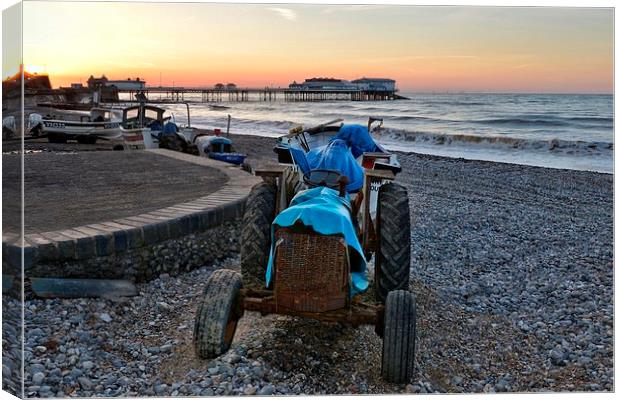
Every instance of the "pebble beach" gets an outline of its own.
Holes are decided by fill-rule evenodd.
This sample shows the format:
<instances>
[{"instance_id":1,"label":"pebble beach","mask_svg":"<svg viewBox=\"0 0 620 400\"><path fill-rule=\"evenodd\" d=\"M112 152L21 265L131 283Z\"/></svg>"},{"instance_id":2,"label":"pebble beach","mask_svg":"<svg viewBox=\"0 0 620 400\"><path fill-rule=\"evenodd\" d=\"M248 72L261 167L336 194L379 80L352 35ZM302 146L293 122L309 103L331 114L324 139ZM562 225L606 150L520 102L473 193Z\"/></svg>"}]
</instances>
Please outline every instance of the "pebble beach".
<instances>
[{"instance_id":1,"label":"pebble beach","mask_svg":"<svg viewBox=\"0 0 620 400\"><path fill-rule=\"evenodd\" d=\"M133 298L25 300L25 394L30 397L271 395L280 394L449 393L579 391L613 391L613 174L456 159L410 153L398 153L404 171L396 179L407 188L410 197L412 258L411 289L416 295L418 308L418 336L414 380L408 385L388 385L380 379L381 342L372 327L352 328L289 317L245 313L230 352L210 361L196 359L192 346L193 319L204 282L218 268L238 269L239 261L235 256L178 276L163 275L152 281L138 285L140 294ZM254 167L275 162L274 139L245 135L231 135L237 149L248 154L247 162ZM19 373L19 364L9 357L21 346L14 335L4 335L3 387L8 388ZM14 331L21 312L18 302L3 295L3 331ZM42 143L28 145L53 151L67 151L62 147Z\"/></svg>"}]
</instances>

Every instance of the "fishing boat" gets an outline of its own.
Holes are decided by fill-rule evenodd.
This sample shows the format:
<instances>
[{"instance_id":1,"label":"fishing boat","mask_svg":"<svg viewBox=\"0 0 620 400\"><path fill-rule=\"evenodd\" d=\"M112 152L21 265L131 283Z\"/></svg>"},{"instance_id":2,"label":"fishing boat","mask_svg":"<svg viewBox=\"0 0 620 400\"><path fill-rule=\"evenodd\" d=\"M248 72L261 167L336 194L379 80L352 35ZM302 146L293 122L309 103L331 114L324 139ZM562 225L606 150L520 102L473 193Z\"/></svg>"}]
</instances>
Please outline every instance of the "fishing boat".
<instances>
[{"instance_id":1,"label":"fishing boat","mask_svg":"<svg viewBox=\"0 0 620 400\"><path fill-rule=\"evenodd\" d=\"M222 133L219 128L196 131L182 131L177 135L181 137L185 140L185 147L183 151L193 154L206 157L236 165L243 164L247 155L235 151L232 144L232 140L229 137L231 117L229 114L226 131L226 137L222 137Z\"/></svg>"},{"instance_id":2,"label":"fishing boat","mask_svg":"<svg viewBox=\"0 0 620 400\"><path fill-rule=\"evenodd\" d=\"M213 135L207 134L200 134L195 137L194 142L199 151L200 155L209 157L209 158L237 165L243 164L247 155L240 153L234 151L231 139L224 137L218 135L218 130L215 130Z\"/></svg>"},{"instance_id":3,"label":"fishing boat","mask_svg":"<svg viewBox=\"0 0 620 400\"><path fill-rule=\"evenodd\" d=\"M32 136L39 136L46 135L50 143L65 143L69 140L75 140L79 143L94 144L99 139L103 139L108 140L120 138L121 134L120 126L121 122L121 110L112 108L92 107L88 115L76 115L74 120L71 116L66 117L62 116L58 117L50 115L42 116L36 113L29 114L29 131Z\"/></svg>"},{"instance_id":4,"label":"fishing boat","mask_svg":"<svg viewBox=\"0 0 620 400\"><path fill-rule=\"evenodd\" d=\"M165 116L166 110L157 106L146 104L146 97L140 93L135 97L139 100L139 104L125 108L122 112L122 120L120 128L124 142L124 147L126 150L135 149L151 149L161 147L179 151L186 151L187 147L187 138L192 138L194 133L190 120L189 105L185 103L187 107L187 125L178 125L173 115Z\"/></svg>"},{"instance_id":5,"label":"fishing boat","mask_svg":"<svg viewBox=\"0 0 620 400\"><path fill-rule=\"evenodd\" d=\"M196 154L236 165L242 165L247 155L235 152L232 146L232 141L228 138L222 137L220 129L206 130L199 132L191 126L189 103L185 103L187 110L187 125L177 125L173 115L165 116L166 110L157 106L146 104L146 96L140 93L136 95L139 104L123 109L121 128L124 143L123 147L127 150L140 149L165 148L182 152ZM227 134L230 128L230 114L228 120Z\"/></svg>"},{"instance_id":6,"label":"fishing boat","mask_svg":"<svg viewBox=\"0 0 620 400\"><path fill-rule=\"evenodd\" d=\"M164 117L165 110L155 106L143 104L138 105L132 106L123 109L122 122L120 127L126 150L133 149L151 149L159 147L159 139L164 125L171 117Z\"/></svg>"}]
</instances>

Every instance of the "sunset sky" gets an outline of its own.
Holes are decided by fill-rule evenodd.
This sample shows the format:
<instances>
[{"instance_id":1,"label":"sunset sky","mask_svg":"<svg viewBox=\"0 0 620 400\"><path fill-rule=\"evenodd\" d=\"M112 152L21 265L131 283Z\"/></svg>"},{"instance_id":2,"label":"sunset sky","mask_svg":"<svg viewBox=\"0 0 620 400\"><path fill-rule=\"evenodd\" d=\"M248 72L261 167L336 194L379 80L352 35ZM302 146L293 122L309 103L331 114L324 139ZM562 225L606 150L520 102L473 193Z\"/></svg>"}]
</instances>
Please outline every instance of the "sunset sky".
<instances>
[{"instance_id":1,"label":"sunset sky","mask_svg":"<svg viewBox=\"0 0 620 400\"><path fill-rule=\"evenodd\" d=\"M314 76L326 76L349 79L365 76L394 78L402 91L479 91L613 93L613 10L607 9L384 6L190 4L24 2L24 63L27 69L48 72L54 86L67 86L72 82L85 82L89 75L105 75L110 79L143 78L151 85L166 85L187 86L210 86L219 82L255 87L282 86ZM2 65L5 78L9 67Z\"/></svg>"}]
</instances>

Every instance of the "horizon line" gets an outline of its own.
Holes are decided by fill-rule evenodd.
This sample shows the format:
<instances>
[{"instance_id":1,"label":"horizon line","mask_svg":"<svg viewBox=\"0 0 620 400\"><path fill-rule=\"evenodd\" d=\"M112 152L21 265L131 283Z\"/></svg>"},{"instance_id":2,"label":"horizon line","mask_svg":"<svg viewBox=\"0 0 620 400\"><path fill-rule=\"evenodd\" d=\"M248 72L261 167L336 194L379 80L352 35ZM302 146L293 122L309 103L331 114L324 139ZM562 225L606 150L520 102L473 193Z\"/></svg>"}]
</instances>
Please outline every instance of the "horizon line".
<instances>
[{"instance_id":1,"label":"horizon line","mask_svg":"<svg viewBox=\"0 0 620 400\"><path fill-rule=\"evenodd\" d=\"M398 89L398 92L402 93L419 94L514 94L545 95L615 95L615 90L608 92L555 92L551 91L547 92L543 91L540 92L536 91L492 90L461 90L457 89L451 90L442 89L426 90L404 89ZM33 75L52 77L48 72L34 72ZM15 77L16 74L12 74L2 79L3 82L7 81L11 78ZM198 85L193 87L199 88L203 86L206 90L214 85ZM283 89L287 87L281 86L272 86L270 87ZM59 85L51 89L59 89L63 87ZM150 86L153 88L157 88L160 86Z\"/></svg>"}]
</instances>

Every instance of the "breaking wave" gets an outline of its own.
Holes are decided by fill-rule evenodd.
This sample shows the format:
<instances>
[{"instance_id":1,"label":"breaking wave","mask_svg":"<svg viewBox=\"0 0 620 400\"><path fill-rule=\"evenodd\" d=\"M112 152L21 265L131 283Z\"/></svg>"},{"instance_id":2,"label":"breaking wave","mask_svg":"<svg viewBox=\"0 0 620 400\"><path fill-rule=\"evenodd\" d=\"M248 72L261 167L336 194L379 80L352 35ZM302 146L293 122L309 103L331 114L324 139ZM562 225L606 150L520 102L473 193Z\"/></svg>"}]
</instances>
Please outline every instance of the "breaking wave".
<instances>
[{"instance_id":1,"label":"breaking wave","mask_svg":"<svg viewBox=\"0 0 620 400\"><path fill-rule=\"evenodd\" d=\"M614 125L613 96L603 95L543 95L469 94L459 95L411 94L409 100L389 102L352 102L344 101L301 103L268 103L260 102L226 103L231 108L224 110L212 110L205 104L192 106L192 125L205 128L227 128L227 115L232 117L230 128L232 133L277 137L287 133L289 129L300 124L309 127L342 117L346 123L366 124L370 116L384 119L384 128L376 138L388 148L408 152L421 152L443 156L529 164L574 169L587 169L608 172L613 171ZM184 107L172 106L176 113L183 114Z\"/></svg>"},{"instance_id":2,"label":"breaking wave","mask_svg":"<svg viewBox=\"0 0 620 400\"><path fill-rule=\"evenodd\" d=\"M382 129L377 136L380 140L384 139L401 142L408 143L414 142L419 144L440 145L468 145L491 146L500 146L511 149L530 150L540 150L560 152L561 151L570 154L600 152L609 152L613 153L613 143L598 141L571 141L554 138L549 140L531 139L527 139L505 136L486 136L459 134L440 134L416 131L410 131L395 129Z\"/></svg>"},{"instance_id":3,"label":"breaking wave","mask_svg":"<svg viewBox=\"0 0 620 400\"><path fill-rule=\"evenodd\" d=\"M609 125L613 124L613 118L597 117L552 117L548 116L542 117L534 117L528 116L522 118L518 117L514 118L496 118L473 120L467 121L470 122L479 124L500 125L510 125L533 126L553 126L557 127L568 126L572 126L576 124L587 123L598 123L595 125Z\"/></svg>"}]
</instances>

